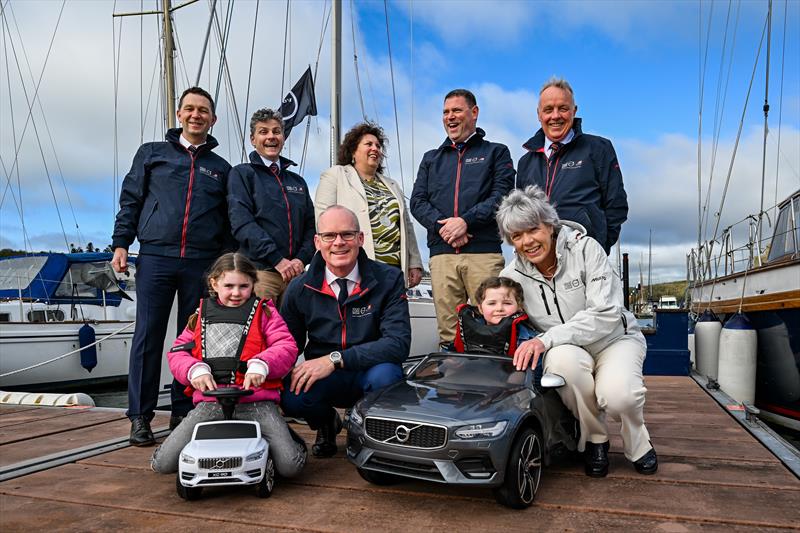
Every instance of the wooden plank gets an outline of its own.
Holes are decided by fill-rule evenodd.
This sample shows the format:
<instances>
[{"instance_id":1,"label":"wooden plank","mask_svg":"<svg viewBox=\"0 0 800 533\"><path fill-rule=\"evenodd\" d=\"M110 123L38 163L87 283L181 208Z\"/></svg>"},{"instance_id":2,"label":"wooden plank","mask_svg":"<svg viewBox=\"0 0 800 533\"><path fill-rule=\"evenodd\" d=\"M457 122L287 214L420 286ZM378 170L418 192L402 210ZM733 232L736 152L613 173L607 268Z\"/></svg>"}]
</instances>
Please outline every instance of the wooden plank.
<instances>
[{"instance_id":1,"label":"wooden plank","mask_svg":"<svg viewBox=\"0 0 800 533\"><path fill-rule=\"evenodd\" d=\"M122 412L88 410L84 412L79 416L73 416L77 411L65 409L47 409L34 414L40 416L29 416L15 424L10 424L0 427L0 445L10 444L71 431L87 430L93 426L115 421L124 420L129 423L127 418Z\"/></svg>"}]
</instances>

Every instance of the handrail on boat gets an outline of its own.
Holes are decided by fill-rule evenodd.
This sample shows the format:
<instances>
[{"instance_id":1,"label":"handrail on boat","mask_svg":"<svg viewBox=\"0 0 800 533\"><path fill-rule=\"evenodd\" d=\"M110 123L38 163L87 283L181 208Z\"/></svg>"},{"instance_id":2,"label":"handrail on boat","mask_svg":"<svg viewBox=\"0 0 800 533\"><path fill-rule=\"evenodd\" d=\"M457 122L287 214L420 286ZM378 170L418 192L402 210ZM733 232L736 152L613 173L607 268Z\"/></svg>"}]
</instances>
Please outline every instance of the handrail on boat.
<instances>
[{"instance_id":1,"label":"handrail on boat","mask_svg":"<svg viewBox=\"0 0 800 533\"><path fill-rule=\"evenodd\" d=\"M62 359L79 352L84 349L94 346L117 335L122 332L135 325L135 321L133 321L92 343L56 357L27 367L0 374L0 378L6 377L26 371L31 370Z\"/></svg>"}]
</instances>

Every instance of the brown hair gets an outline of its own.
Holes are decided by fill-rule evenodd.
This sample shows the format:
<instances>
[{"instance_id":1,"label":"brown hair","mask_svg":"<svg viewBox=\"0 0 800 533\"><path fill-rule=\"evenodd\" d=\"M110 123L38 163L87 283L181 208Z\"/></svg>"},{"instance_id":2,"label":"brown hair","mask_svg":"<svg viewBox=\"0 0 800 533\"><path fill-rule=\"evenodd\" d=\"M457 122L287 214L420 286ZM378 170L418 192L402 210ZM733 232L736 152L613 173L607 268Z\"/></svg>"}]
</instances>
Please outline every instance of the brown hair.
<instances>
[{"instance_id":1,"label":"brown hair","mask_svg":"<svg viewBox=\"0 0 800 533\"><path fill-rule=\"evenodd\" d=\"M353 155L357 148L359 143L364 136L370 134L375 136L380 144L384 161L386 158L385 150L388 140L383 129L376 123L367 121L355 125L347 132L338 149L337 156L337 165L349 165L353 163ZM382 162L377 169L377 173L383 173L384 169Z\"/></svg>"},{"instance_id":2,"label":"brown hair","mask_svg":"<svg viewBox=\"0 0 800 533\"><path fill-rule=\"evenodd\" d=\"M455 89L448 92L444 99L445 101L450 98L455 97L461 97L465 98L467 105L471 108L477 106L477 101L475 95L470 91L466 89L458 88L460 89Z\"/></svg>"},{"instance_id":3,"label":"brown hair","mask_svg":"<svg viewBox=\"0 0 800 533\"><path fill-rule=\"evenodd\" d=\"M475 294L475 300L477 305L481 304L485 298L485 294L488 289L501 288L505 288L510 290L520 308L524 307L524 294L522 286L515 280L505 277L495 277L486 278L478 287Z\"/></svg>"},{"instance_id":4,"label":"brown hair","mask_svg":"<svg viewBox=\"0 0 800 533\"><path fill-rule=\"evenodd\" d=\"M178 109L181 109L184 98L189 94L195 94L206 98L209 102L213 117L215 115L215 103L211 95L205 90L199 87L189 87L181 94L178 105Z\"/></svg>"},{"instance_id":5,"label":"brown hair","mask_svg":"<svg viewBox=\"0 0 800 533\"><path fill-rule=\"evenodd\" d=\"M245 275L251 278L254 284L257 282L257 268L247 257L240 253L226 253L218 258L209 269L208 274L208 288L211 295L216 296L211 287L211 280L220 278L226 272L237 272Z\"/></svg>"}]
</instances>

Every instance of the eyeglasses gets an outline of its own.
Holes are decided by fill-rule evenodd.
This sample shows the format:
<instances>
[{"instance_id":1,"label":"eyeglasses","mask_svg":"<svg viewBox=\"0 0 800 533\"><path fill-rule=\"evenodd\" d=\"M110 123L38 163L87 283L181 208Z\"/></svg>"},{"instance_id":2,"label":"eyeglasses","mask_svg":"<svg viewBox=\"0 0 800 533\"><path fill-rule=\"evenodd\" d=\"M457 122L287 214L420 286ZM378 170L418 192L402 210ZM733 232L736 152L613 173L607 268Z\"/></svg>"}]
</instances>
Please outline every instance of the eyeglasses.
<instances>
[{"instance_id":1,"label":"eyeglasses","mask_svg":"<svg viewBox=\"0 0 800 533\"><path fill-rule=\"evenodd\" d=\"M331 243L336 240L337 236L341 237L343 241L349 242L355 240L358 235L361 231L346 231L342 232L327 232L317 233L321 241L327 243Z\"/></svg>"}]
</instances>

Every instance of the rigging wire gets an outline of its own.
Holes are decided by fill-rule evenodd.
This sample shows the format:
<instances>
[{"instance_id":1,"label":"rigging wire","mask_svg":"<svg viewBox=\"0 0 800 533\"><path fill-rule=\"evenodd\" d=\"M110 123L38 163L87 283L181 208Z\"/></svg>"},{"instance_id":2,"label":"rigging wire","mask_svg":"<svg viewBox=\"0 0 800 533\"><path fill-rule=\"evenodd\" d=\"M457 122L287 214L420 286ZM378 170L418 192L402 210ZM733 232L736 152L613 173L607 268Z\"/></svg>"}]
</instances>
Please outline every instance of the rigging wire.
<instances>
[{"instance_id":1,"label":"rigging wire","mask_svg":"<svg viewBox=\"0 0 800 533\"><path fill-rule=\"evenodd\" d=\"M112 220L112 224L115 220L116 206L116 198L118 198L119 153L118 136L118 103L119 79L117 50L118 46L117 41L116 22L113 16L111 20L112 26L112 49L113 95L113 105L114 109L113 118L113 155L112 159L113 173L111 208ZM112 13L116 12L117 1L115 0L112 9ZM143 125L140 121L141 136L143 136ZM120 18L120 33L122 26L122 21Z\"/></svg>"},{"instance_id":2,"label":"rigging wire","mask_svg":"<svg viewBox=\"0 0 800 533\"><path fill-rule=\"evenodd\" d=\"M713 17L713 2L710 3L709 16L704 56L702 61L698 63L699 71L699 101L698 124L697 166L698 206L698 249L702 240L702 228L701 224L702 218L702 152L701 148L702 144L702 119L704 99L704 90L706 67L710 37L711 22ZM698 37L702 40L702 1L698 3L699 14L698 25Z\"/></svg>"},{"instance_id":3,"label":"rigging wire","mask_svg":"<svg viewBox=\"0 0 800 533\"><path fill-rule=\"evenodd\" d=\"M328 1L325 0L323 7L322 27L321 28L317 54L313 74L313 79L316 80L324 39L332 10L328 10ZM308 141L310 132L311 116L308 116L306 122L306 128L299 172L302 176L304 171L307 152Z\"/></svg>"},{"instance_id":4,"label":"rigging wire","mask_svg":"<svg viewBox=\"0 0 800 533\"><path fill-rule=\"evenodd\" d=\"M140 37L139 52L139 106L140 136L139 143L141 146L144 142L144 117L143 86L143 62L144 44L143 33L144 17L140 15L139 20ZM116 198L116 189L117 171L115 166L114 178L115 182L114 195ZM140 12L144 11L143 4L144 0L140 0ZM115 78L115 102L116 100L117 81ZM117 118L115 113L115 132ZM116 0L115 0L113 12L115 12ZM116 151L116 136L115 138L115 153Z\"/></svg>"},{"instance_id":5,"label":"rigging wire","mask_svg":"<svg viewBox=\"0 0 800 533\"><path fill-rule=\"evenodd\" d=\"M411 81L411 173L412 185L414 181L415 155L415 74L414 51L414 40L413 36L414 20L414 1L410 0L410 15L409 19L410 29L410 59Z\"/></svg>"},{"instance_id":6,"label":"rigging wire","mask_svg":"<svg viewBox=\"0 0 800 533\"><path fill-rule=\"evenodd\" d=\"M216 12L216 6L217 0L209 0L209 11L210 15L203 43L196 79L194 86L199 86L205 58L207 52L209 39Z\"/></svg>"},{"instance_id":7,"label":"rigging wire","mask_svg":"<svg viewBox=\"0 0 800 533\"><path fill-rule=\"evenodd\" d=\"M777 147L776 167L775 176L775 194L773 203L775 211L773 219L777 214L777 207L780 161L780 157L781 153L780 149L781 139L783 96L784 82L785 62L786 31L788 15L788 0L785 0L784 7L784 18L783 35L781 69L781 86L779 101Z\"/></svg>"},{"instance_id":8,"label":"rigging wire","mask_svg":"<svg viewBox=\"0 0 800 533\"><path fill-rule=\"evenodd\" d=\"M254 52L256 39L256 32L257 28L260 2L260 0L256 0L256 5L251 43L250 57L248 69L248 75L246 95L245 103L243 111L244 115L243 118L243 122L247 123L247 114L249 106L250 91L251 87L253 67ZM243 136L241 146L241 162L245 161L247 156L246 151L244 138Z\"/></svg>"},{"instance_id":9,"label":"rigging wire","mask_svg":"<svg viewBox=\"0 0 800 533\"><path fill-rule=\"evenodd\" d=\"M400 167L401 181L401 189L404 196L404 176L399 125L399 119L397 109L397 104L392 54L391 48L390 31L388 9L387 0L384 0L385 26L386 26L387 44L389 59L394 115L396 130L398 158L398 162Z\"/></svg>"},{"instance_id":10,"label":"rigging wire","mask_svg":"<svg viewBox=\"0 0 800 533\"><path fill-rule=\"evenodd\" d=\"M757 250L760 259L761 252L762 230L762 223L764 212L764 198L766 174L766 156L768 135L769 131L768 126L769 100L768 102L769 90L770 66L771 52L772 0L768 0L767 30L767 47L765 65L765 90L764 103L762 108L764 115L764 127L762 155L761 191L760 198L760 208L758 217Z\"/></svg>"},{"instance_id":11,"label":"rigging wire","mask_svg":"<svg viewBox=\"0 0 800 533\"><path fill-rule=\"evenodd\" d=\"M225 28L224 32L221 30L219 22L215 16L215 25L217 33L218 46L220 51L220 62L217 70L217 78L215 88L214 100L216 103L219 99L219 94L222 83L222 79L225 65L225 54L226 50L228 33L232 17L232 13L235 0L231 0L228 5L228 11L224 22Z\"/></svg>"},{"instance_id":12,"label":"rigging wire","mask_svg":"<svg viewBox=\"0 0 800 533\"><path fill-rule=\"evenodd\" d=\"M19 157L19 153L27 128L28 124L32 123L39 150L42 160L51 193L53 197L54 205L67 249L69 250L69 244L52 181L36 123L33 119L33 108L34 104L37 100L39 90L45 69L47 65L55 38L58 29L65 4L64 0L58 18L42 68L38 83L36 84L34 93L31 100L28 95L19 59L14 44L13 39L9 39L14 60L20 79L21 86L28 108L28 112L23 130L20 137L20 146L16 147L14 161L11 172L13 176L14 169L18 166ZM7 17L3 16L2 20L10 36ZM20 45L24 54L24 45L21 39L21 33L19 33ZM7 6L12 15L16 27L16 20L10 6ZM16 30L19 32L18 25Z\"/></svg>"},{"instance_id":13,"label":"rigging wire","mask_svg":"<svg viewBox=\"0 0 800 533\"><path fill-rule=\"evenodd\" d=\"M173 34L175 42L175 50L177 53L178 58L180 67L183 74L183 80L186 87L189 87L190 80L188 72L186 68L185 60L180 42L178 31L178 26L177 21L173 20L172 25Z\"/></svg>"},{"instance_id":14,"label":"rigging wire","mask_svg":"<svg viewBox=\"0 0 800 533\"><path fill-rule=\"evenodd\" d=\"M219 73L216 92L215 101L218 101L218 95L221 83L220 80L223 72L225 76L226 92L230 113L235 122L237 136L237 140L243 139L243 132L239 118L237 105L229 68L226 56L226 48L229 38L233 1L231 1L230 8L225 23L226 29L224 33L221 28L218 17L214 16L215 28L215 35L220 54L218 73ZM235 145L229 142L227 146L231 147ZM231 155L229 147L229 160Z\"/></svg>"},{"instance_id":15,"label":"rigging wire","mask_svg":"<svg viewBox=\"0 0 800 533\"><path fill-rule=\"evenodd\" d=\"M358 62L357 46L355 32L355 25L354 14L355 10L354 1L350 0L351 31L353 44L353 55L355 75L361 112L363 120L367 122L367 117L365 112L364 103L360 79L359 73Z\"/></svg>"},{"instance_id":16,"label":"rigging wire","mask_svg":"<svg viewBox=\"0 0 800 533\"><path fill-rule=\"evenodd\" d=\"M286 0L285 19L284 34L283 57L281 76L281 91L279 95L278 102L282 102L285 94L285 80L286 68L287 48L288 36L289 20L290 0Z\"/></svg>"},{"instance_id":17,"label":"rigging wire","mask_svg":"<svg viewBox=\"0 0 800 533\"><path fill-rule=\"evenodd\" d=\"M755 77L756 72L760 57L760 53L763 45L767 27L767 21L765 20L759 45L750 80L740 121L728 171L718 212L715 214L716 220L715 227L713 235L712 242L716 240L721 219L721 215L725 201L729 184L731 178L740 139L750 95Z\"/></svg>"}]
</instances>

